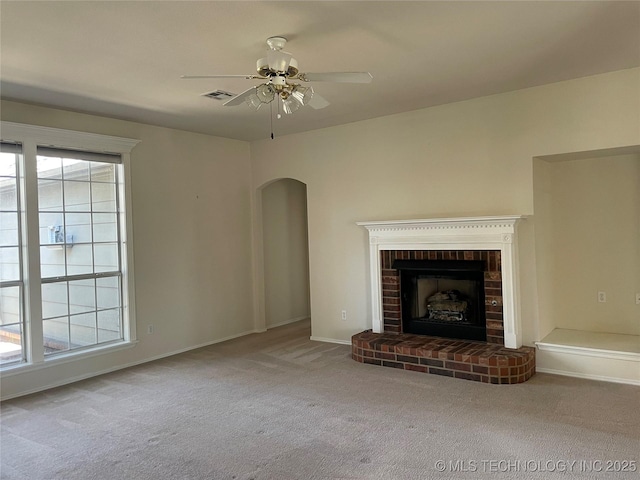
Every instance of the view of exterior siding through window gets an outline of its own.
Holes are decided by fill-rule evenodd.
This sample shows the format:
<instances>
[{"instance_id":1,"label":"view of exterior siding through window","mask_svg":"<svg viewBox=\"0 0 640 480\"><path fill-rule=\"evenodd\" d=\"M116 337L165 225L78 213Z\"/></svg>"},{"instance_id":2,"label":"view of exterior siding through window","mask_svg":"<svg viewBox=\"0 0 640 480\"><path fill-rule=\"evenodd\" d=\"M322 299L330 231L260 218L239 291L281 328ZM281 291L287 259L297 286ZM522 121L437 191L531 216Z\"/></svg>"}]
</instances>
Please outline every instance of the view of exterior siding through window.
<instances>
[{"instance_id":1,"label":"view of exterior siding through window","mask_svg":"<svg viewBox=\"0 0 640 480\"><path fill-rule=\"evenodd\" d=\"M23 312L23 281L20 257L21 253L20 217L19 213L21 209L19 197L18 173L20 153L21 149L19 145L7 144L2 144L2 151L0 155L0 364L4 364L23 360Z\"/></svg>"},{"instance_id":2,"label":"view of exterior siding through window","mask_svg":"<svg viewBox=\"0 0 640 480\"><path fill-rule=\"evenodd\" d=\"M83 154L57 155L45 149L39 149L37 160L40 254L43 331L45 355L123 339L120 260L120 236L118 208L118 165L114 163L82 159Z\"/></svg>"}]
</instances>

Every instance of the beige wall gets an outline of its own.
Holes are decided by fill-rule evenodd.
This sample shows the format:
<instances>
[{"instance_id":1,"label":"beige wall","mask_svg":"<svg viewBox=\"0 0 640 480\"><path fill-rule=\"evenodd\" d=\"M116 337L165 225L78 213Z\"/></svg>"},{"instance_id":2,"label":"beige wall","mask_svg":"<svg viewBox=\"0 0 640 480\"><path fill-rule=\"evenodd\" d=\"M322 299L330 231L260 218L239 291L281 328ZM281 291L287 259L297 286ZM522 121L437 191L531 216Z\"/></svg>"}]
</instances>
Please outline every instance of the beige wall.
<instances>
[{"instance_id":1,"label":"beige wall","mask_svg":"<svg viewBox=\"0 0 640 480\"><path fill-rule=\"evenodd\" d=\"M262 191L262 206L265 290L265 319L267 328L310 317L309 294L308 247L306 207L306 186L301 182L291 179L281 179L266 186Z\"/></svg>"},{"instance_id":2,"label":"beige wall","mask_svg":"<svg viewBox=\"0 0 640 480\"><path fill-rule=\"evenodd\" d=\"M640 144L639 69L632 69L415 111L402 114L252 143L252 159L254 188L274 179L286 177L298 178L307 184L308 198L312 332L314 336L345 341L353 334L371 326L367 270L368 235L354 223L363 220L479 215L534 214L533 160L536 156ZM523 223L520 240L523 337L527 344L539 339L535 249L535 217ZM347 321L340 320L340 310L347 310Z\"/></svg>"},{"instance_id":3,"label":"beige wall","mask_svg":"<svg viewBox=\"0 0 640 480\"><path fill-rule=\"evenodd\" d=\"M138 343L134 348L19 375L2 377L3 396L25 391L152 358L254 330L251 296L252 275L251 252L251 177L249 143L93 116L3 101L1 115L2 120L132 138L141 140L131 153L131 174L136 304ZM147 324L154 324L155 334L147 335Z\"/></svg>"},{"instance_id":4,"label":"beige wall","mask_svg":"<svg viewBox=\"0 0 640 480\"><path fill-rule=\"evenodd\" d=\"M553 258L553 316L557 328L640 335L640 305L635 305L635 294L640 291L640 155L622 155L610 157L583 159L548 163L547 167L550 173ZM607 303L599 303L596 296L599 291L606 292Z\"/></svg>"}]
</instances>

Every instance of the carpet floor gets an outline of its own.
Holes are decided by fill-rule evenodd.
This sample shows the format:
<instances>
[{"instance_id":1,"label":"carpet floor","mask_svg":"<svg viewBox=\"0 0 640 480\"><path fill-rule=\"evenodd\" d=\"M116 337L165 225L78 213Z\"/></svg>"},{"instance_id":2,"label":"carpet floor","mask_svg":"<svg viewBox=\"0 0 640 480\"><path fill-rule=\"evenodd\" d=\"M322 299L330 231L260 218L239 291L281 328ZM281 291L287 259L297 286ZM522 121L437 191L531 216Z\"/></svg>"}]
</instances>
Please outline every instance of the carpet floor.
<instances>
[{"instance_id":1,"label":"carpet floor","mask_svg":"<svg viewBox=\"0 0 640 480\"><path fill-rule=\"evenodd\" d=\"M39 393L3 402L1 410L0 477L7 480L176 479L230 480L297 479L467 479L640 478L640 387L538 374L524 384L499 386L357 363L350 358L350 346L309 341L309 321L303 321Z\"/></svg>"}]
</instances>

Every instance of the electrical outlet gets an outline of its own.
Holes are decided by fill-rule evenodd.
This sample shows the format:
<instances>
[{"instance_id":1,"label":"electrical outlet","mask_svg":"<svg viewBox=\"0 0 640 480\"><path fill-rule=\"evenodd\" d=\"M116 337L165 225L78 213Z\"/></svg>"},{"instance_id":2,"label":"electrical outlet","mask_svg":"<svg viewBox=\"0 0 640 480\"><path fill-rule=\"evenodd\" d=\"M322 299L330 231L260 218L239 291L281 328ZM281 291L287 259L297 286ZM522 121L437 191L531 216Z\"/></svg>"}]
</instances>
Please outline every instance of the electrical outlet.
<instances>
[{"instance_id":1,"label":"electrical outlet","mask_svg":"<svg viewBox=\"0 0 640 480\"><path fill-rule=\"evenodd\" d=\"M606 298L606 293L601 291L599 292L598 293L598 302L601 303L606 303L607 299Z\"/></svg>"},{"instance_id":2,"label":"electrical outlet","mask_svg":"<svg viewBox=\"0 0 640 480\"><path fill-rule=\"evenodd\" d=\"M636 293L635 302L638 305L640 305L640 293Z\"/></svg>"},{"instance_id":3,"label":"electrical outlet","mask_svg":"<svg viewBox=\"0 0 640 480\"><path fill-rule=\"evenodd\" d=\"M341 319L344 321L348 320L347 319L347 312L346 310L342 310L341 315Z\"/></svg>"},{"instance_id":4,"label":"electrical outlet","mask_svg":"<svg viewBox=\"0 0 640 480\"><path fill-rule=\"evenodd\" d=\"M154 332L154 326L151 324L150 323L147 327L147 334L153 334Z\"/></svg>"}]
</instances>

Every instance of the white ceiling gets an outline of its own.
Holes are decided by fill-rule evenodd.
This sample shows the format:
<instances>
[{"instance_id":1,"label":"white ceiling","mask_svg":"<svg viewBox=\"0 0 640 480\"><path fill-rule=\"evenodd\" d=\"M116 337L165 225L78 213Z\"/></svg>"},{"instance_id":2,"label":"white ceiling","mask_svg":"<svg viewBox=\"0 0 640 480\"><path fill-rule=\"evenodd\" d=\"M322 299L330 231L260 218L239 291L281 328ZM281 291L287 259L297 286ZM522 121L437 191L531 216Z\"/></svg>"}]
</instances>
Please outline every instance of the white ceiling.
<instances>
[{"instance_id":1,"label":"white ceiling","mask_svg":"<svg viewBox=\"0 0 640 480\"><path fill-rule=\"evenodd\" d=\"M239 93L256 84L258 80L232 79L183 80L181 74L253 74L257 58L265 56L267 36L281 35L290 39L285 49L295 56L302 72L370 71L375 79L369 85L314 83L314 89L332 104L323 110L304 108L273 123L276 136L310 130L559 81L640 66L640 2L570 2L550 1L472 2L330 1L317 2L125 1L0 1L0 92L4 98L243 140L267 138L270 132L269 107L256 112L245 105L227 107L200 94L218 89Z\"/></svg>"}]
</instances>

